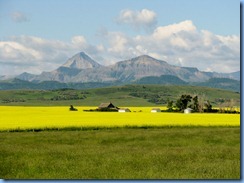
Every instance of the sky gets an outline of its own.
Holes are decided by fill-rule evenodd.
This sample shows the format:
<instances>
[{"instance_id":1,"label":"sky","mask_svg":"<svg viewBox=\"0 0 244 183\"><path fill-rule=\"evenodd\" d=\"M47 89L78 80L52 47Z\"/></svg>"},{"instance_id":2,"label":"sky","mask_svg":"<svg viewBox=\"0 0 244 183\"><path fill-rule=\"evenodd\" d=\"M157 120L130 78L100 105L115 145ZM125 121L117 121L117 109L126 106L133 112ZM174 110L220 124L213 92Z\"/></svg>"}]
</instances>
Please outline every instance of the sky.
<instances>
[{"instance_id":1,"label":"sky","mask_svg":"<svg viewBox=\"0 0 244 183\"><path fill-rule=\"evenodd\" d=\"M43 71L50 71L54 70L66 62L67 59L79 52L84 52L97 62L103 65L110 65L120 61L130 59L142 55L148 55L158 59L163 60L173 65L188 67L195 67L202 71L221 72L228 73L240 70L240 1L236 0L135 0L43 0L39 1L33 0L0 0L0 75L15 75L27 72L34 74L39 74Z\"/></svg>"}]
</instances>

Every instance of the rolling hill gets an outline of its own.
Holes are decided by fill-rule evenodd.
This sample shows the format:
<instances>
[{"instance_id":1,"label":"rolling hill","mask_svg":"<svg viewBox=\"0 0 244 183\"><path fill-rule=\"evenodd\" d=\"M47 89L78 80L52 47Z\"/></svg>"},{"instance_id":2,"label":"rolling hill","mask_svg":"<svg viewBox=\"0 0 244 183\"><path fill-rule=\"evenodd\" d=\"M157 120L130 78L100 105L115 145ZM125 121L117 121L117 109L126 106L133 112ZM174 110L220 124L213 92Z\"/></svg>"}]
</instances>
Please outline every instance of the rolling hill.
<instances>
[{"instance_id":1,"label":"rolling hill","mask_svg":"<svg viewBox=\"0 0 244 183\"><path fill-rule=\"evenodd\" d=\"M24 90L29 89L44 90L65 89L69 88L70 89L81 89L98 88L102 88L112 86L120 86L128 84L156 84L161 86L166 85L170 85L175 86L173 85L186 86L203 86L211 88L216 88L223 89L236 92L240 92L240 82L236 80L225 78L212 78L205 82L198 82L188 83L182 80L175 76L169 75L163 75L158 77L156 76L152 76L144 77L140 79L135 82L131 82L125 83L119 81L113 82L97 82L75 83L63 83L56 81L31 82L18 79L11 79L3 81L0 81L0 90L13 90L17 89L20 90L20 89Z\"/></svg>"},{"instance_id":2,"label":"rolling hill","mask_svg":"<svg viewBox=\"0 0 244 183\"><path fill-rule=\"evenodd\" d=\"M97 106L103 102L111 102L118 106L149 106L166 105L168 99L172 100L176 100L183 94L197 95L205 100L210 100L213 105L217 106L233 99L236 106L240 106L240 93L225 90L210 88L199 86L187 86L143 85L126 85L122 86L115 86L102 88L88 89L77 90L71 89L40 90L0 90L0 105L16 105L27 106L25 105L50 106L60 105L67 106L71 105L84 106Z\"/></svg>"}]
</instances>

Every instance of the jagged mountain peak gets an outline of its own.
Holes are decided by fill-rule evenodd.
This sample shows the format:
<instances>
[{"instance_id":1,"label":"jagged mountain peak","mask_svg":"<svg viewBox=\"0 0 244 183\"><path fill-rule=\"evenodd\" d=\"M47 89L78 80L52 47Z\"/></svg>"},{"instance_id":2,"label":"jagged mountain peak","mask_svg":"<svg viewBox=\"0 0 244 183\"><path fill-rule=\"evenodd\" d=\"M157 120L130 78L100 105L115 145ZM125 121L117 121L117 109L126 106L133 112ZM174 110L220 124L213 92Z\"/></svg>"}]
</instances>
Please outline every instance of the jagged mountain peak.
<instances>
[{"instance_id":1,"label":"jagged mountain peak","mask_svg":"<svg viewBox=\"0 0 244 183\"><path fill-rule=\"evenodd\" d=\"M81 69L96 68L101 67L101 65L92 59L86 54L83 52L81 52L74 55L74 56L67 60L67 62L62 65L62 67L66 67L74 69Z\"/></svg>"},{"instance_id":2,"label":"jagged mountain peak","mask_svg":"<svg viewBox=\"0 0 244 183\"><path fill-rule=\"evenodd\" d=\"M16 78L18 79L30 81L34 78L35 78L36 75L25 72L23 72L23 73L17 76Z\"/></svg>"},{"instance_id":3,"label":"jagged mountain peak","mask_svg":"<svg viewBox=\"0 0 244 183\"><path fill-rule=\"evenodd\" d=\"M159 65L157 66L162 65L168 65L168 63L164 61L160 60L158 60L148 55L142 55L137 57L124 61L118 62L119 65L123 63L124 64L136 65L140 64L141 66L145 65L143 66L151 66L156 65L154 66Z\"/></svg>"},{"instance_id":4,"label":"jagged mountain peak","mask_svg":"<svg viewBox=\"0 0 244 183\"><path fill-rule=\"evenodd\" d=\"M131 59L123 61L117 62L115 65L115 67L122 67L123 69L126 68L130 68L136 70L140 68L146 69L144 68L148 67L147 68L157 67L155 68L163 66L164 67L168 67L169 64L167 62L160 60L158 60L150 56L146 55L140 55L142 56L135 57Z\"/></svg>"}]
</instances>

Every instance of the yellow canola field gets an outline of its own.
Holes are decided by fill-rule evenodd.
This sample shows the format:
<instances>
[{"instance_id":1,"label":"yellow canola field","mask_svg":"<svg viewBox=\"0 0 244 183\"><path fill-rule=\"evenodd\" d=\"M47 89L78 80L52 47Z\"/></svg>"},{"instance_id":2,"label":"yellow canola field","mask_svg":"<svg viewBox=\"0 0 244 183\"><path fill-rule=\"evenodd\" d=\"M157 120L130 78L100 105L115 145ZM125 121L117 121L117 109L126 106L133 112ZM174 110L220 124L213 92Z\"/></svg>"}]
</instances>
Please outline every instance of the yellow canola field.
<instances>
[{"instance_id":1,"label":"yellow canola field","mask_svg":"<svg viewBox=\"0 0 244 183\"><path fill-rule=\"evenodd\" d=\"M8 106L0 106L0 130L17 129L51 128L53 127L57 128L68 127L99 127L128 126L199 126L240 126L240 114L217 114L195 113L190 114L176 113L150 113L152 107L130 107L131 113L107 112L84 112L83 110L95 109L97 107L76 107L79 111L69 111L69 107L30 107Z\"/></svg>"}]
</instances>

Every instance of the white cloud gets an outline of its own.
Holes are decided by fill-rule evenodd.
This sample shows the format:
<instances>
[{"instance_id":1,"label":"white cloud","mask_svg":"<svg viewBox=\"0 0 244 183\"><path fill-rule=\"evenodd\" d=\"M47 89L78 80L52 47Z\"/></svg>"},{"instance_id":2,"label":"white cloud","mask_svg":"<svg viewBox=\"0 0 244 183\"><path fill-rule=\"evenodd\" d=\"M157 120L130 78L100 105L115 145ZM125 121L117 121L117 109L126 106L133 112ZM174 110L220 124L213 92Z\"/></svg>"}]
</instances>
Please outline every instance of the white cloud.
<instances>
[{"instance_id":1,"label":"white cloud","mask_svg":"<svg viewBox=\"0 0 244 183\"><path fill-rule=\"evenodd\" d=\"M206 71L210 69L217 72L232 72L240 70L240 37L236 36L219 36L205 30L198 30L191 20L187 20L185 21L166 26L161 26L156 28L151 35L138 35L134 37L128 37L124 34L121 38L121 33L117 32L112 34L116 34L121 39L116 39L109 37L115 42L110 42L110 50L114 50L121 59L123 55L125 59L143 54L147 54L158 59L164 60L171 64L176 65L193 67L197 67L199 70Z\"/></svg>"},{"instance_id":2,"label":"white cloud","mask_svg":"<svg viewBox=\"0 0 244 183\"><path fill-rule=\"evenodd\" d=\"M14 12L11 14L11 19L15 22L20 23L29 21L29 18L22 12L16 12L18 11Z\"/></svg>"},{"instance_id":3,"label":"white cloud","mask_svg":"<svg viewBox=\"0 0 244 183\"><path fill-rule=\"evenodd\" d=\"M64 63L66 59L79 51L79 46L81 46L81 42L77 42L78 38L72 38L71 42L69 43L64 42L56 40L49 40L37 37L31 36L12 36L9 41L0 41L0 65L3 65L5 68L5 70L0 70L3 73L8 71L14 65L18 65L18 69L11 70L11 73L5 73L8 74L18 74L24 71L37 74L43 71L49 71L55 69ZM76 42L73 41L76 40Z\"/></svg>"},{"instance_id":4,"label":"white cloud","mask_svg":"<svg viewBox=\"0 0 244 183\"><path fill-rule=\"evenodd\" d=\"M195 32L196 30L196 28L192 22L193 21L187 20L179 23L166 26L162 26L158 27L154 30L154 32L152 36L156 39L162 40L163 39L168 38L168 37L181 32Z\"/></svg>"},{"instance_id":5,"label":"white cloud","mask_svg":"<svg viewBox=\"0 0 244 183\"><path fill-rule=\"evenodd\" d=\"M148 31L155 27L157 23L157 20L156 13L152 11L147 9L143 9L140 11L135 11L127 9L121 11L119 16L117 19L117 21L118 23L127 24L131 26L136 29L144 29L147 31Z\"/></svg>"},{"instance_id":6,"label":"white cloud","mask_svg":"<svg viewBox=\"0 0 244 183\"><path fill-rule=\"evenodd\" d=\"M85 36L74 36L76 37L72 37L71 41L73 45L74 44L76 46L81 47L85 47L87 43L85 38L83 37Z\"/></svg>"},{"instance_id":7,"label":"white cloud","mask_svg":"<svg viewBox=\"0 0 244 183\"><path fill-rule=\"evenodd\" d=\"M100 56L105 50L104 46L101 44L95 46L87 43L85 37L81 35L72 37L70 42L65 42L57 40L51 40L45 39L38 37L21 35L23 36L15 36L11 37L8 41L0 41L0 75L7 74L19 74L23 72L29 72L34 74L38 74L44 71L51 71L55 69L65 63L67 59L71 57L75 54L81 51L84 51L94 59L99 58L98 62L102 60ZM14 65L18 69L11 69Z\"/></svg>"},{"instance_id":8,"label":"white cloud","mask_svg":"<svg viewBox=\"0 0 244 183\"><path fill-rule=\"evenodd\" d=\"M109 46L108 51L112 53L117 54L124 52L125 52L128 47L128 40L123 34L119 33L111 33L109 37L110 37L109 44L110 42L110 48Z\"/></svg>"},{"instance_id":9,"label":"white cloud","mask_svg":"<svg viewBox=\"0 0 244 183\"><path fill-rule=\"evenodd\" d=\"M5 41L7 42L0 42L0 51L1 59L9 60L13 60L17 62L16 63L19 61L24 60L27 62L31 60L38 60L42 58L41 54L37 51L36 50L29 47L27 47L17 42L9 41Z\"/></svg>"},{"instance_id":10,"label":"white cloud","mask_svg":"<svg viewBox=\"0 0 244 183\"><path fill-rule=\"evenodd\" d=\"M235 35L226 36L216 35L206 30L198 30L191 20L181 22L166 26L157 27L151 34L145 35L139 35L132 37L120 32L112 32L106 31L106 34L100 34L101 41L96 45L90 44L83 35L78 35L71 38L69 42L54 40L50 40L32 36L14 36L5 41L0 41L0 76L3 73L7 74L20 73L24 71L35 73L39 73L43 71L50 71L55 69L61 65L70 57L78 52L83 51L101 64L108 65L119 61L146 54L158 59L166 61L170 64L191 67L196 67L200 70L205 71L228 72L232 72L240 70L240 37ZM18 69L12 69L14 64Z\"/></svg>"}]
</instances>

